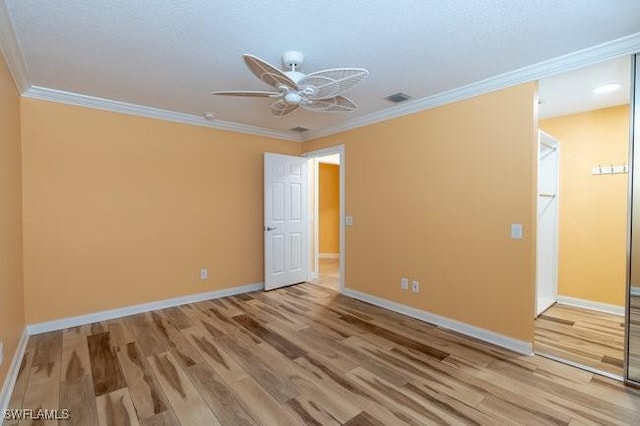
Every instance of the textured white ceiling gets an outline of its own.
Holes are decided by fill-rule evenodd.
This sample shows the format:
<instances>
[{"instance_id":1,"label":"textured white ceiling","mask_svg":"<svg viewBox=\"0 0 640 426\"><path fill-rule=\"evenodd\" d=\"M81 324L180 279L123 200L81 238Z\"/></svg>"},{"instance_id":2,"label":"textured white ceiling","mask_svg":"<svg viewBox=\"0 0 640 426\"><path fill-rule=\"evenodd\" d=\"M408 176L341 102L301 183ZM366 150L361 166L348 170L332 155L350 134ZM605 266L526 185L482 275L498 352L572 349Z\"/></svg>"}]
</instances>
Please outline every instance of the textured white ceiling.
<instances>
[{"instance_id":1,"label":"textured white ceiling","mask_svg":"<svg viewBox=\"0 0 640 426\"><path fill-rule=\"evenodd\" d=\"M287 129L297 126L318 130L339 125L346 120L393 106L383 97L399 91L421 98L634 33L640 32L640 0L525 1L503 0L457 0L435 1L413 0L252 0L220 1L198 0L5 0L33 85L185 113L201 115L205 111L212 111L217 119L274 129ZM303 73L334 67L364 67L370 71L370 78L347 95L360 105L358 112L340 115L297 111L283 119L270 115L268 99L225 98L208 95L211 90L249 89L258 90L267 88L244 67L240 54L251 53L277 65L283 50L302 50L306 55Z\"/></svg>"},{"instance_id":2,"label":"textured white ceiling","mask_svg":"<svg viewBox=\"0 0 640 426\"><path fill-rule=\"evenodd\" d=\"M630 98L631 68L630 56L626 56L598 64L546 78L539 80L539 97L540 101L539 116L542 119L598 109L629 103ZM618 83L622 85L619 90L605 94L594 94L593 89L607 83Z\"/></svg>"}]
</instances>

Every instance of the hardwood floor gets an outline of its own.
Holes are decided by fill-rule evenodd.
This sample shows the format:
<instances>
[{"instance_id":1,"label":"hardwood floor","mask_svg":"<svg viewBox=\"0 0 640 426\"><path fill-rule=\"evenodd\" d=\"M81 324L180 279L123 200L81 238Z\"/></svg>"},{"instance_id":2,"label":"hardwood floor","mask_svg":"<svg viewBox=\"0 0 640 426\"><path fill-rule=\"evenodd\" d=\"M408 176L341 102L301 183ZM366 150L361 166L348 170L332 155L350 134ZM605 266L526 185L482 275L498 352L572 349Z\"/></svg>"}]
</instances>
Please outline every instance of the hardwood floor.
<instances>
[{"instance_id":1,"label":"hardwood floor","mask_svg":"<svg viewBox=\"0 0 640 426\"><path fill-rule=\"evenodd\" d=\"M624 364L624 317L620 316L556 303L536 319L535 341L534 346L536 353L547 354L619 376L623 376Z\"/></svg>"},{"instance_id":2,"label":"hardwood floor","mask_svg":"<svg viewBox=\"0 0 640 426\"><path fill-rule=\"evenodd\" d=\"M313 280L313 284L315 284L334 290L339 291L339 259L323 258L318 259L319 269L319 275L317 279Z\"/></svg>"},{"instance_id":3,"label":"hardwood floor","mask_svg":"<svg viewBox=\"0 0 640 426\"><path fill-rule=\"evenodd\" d=\"M319 286L304 284L269 292L258 292L181 306L30 337L10 404L11 408L69 408L71 419L59 425L286 425L309 424L335 425L522 424L581 425L640 424L640 393L615 381L536 356L522 356L350 298Z\"/></svg>"}]
</instances>

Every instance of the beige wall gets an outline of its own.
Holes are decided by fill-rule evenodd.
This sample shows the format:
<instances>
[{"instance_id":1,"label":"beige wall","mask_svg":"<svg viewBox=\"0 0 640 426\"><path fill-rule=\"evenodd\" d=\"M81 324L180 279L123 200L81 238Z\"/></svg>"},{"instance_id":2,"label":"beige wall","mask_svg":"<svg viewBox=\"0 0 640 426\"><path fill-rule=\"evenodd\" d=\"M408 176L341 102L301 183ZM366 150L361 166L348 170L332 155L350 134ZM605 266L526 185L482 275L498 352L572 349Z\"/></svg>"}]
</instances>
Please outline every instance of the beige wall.
<instances>
[{"instance_id":1,"label":"beige wall","mask_svg":"<svg viewBox=\"0 0 640 426\"><path fill-rule=\"evenodd\" d=\"M5 361L0 367L0 389L4 382L19 340L25 326L24 301L22 267L22 220L21 215L22 199L20 120L20 97L1 54L0 57L0 338L5 344Z\"/></svg>"},{"instance_id":2,"label":"beige wall","mask_svg":"<svg viewBox=\"0 0 640 426\"><path fill-rule=\"evenodd\" d=\"M32 323L262 281L262 152L267 151L295 154L302 152L299 144L34 100L22 100L23 128L25 283L28 323ZM354 225L347 230L347 286L519 339L533 341L534 272L535 122L534 101L536 86L530 83L304 144L307 151L341 143L346 144L347 212L354 216ZM399 283L402 276L422 281L420 295L401 291ZM509 239L509 226L513 221L524 224L525 238L519 241ZM210 267L210 280L199 281L199 268Z\"/></svg>"},{"instance_id":3,"label":"beige wall","mask_svg":"<svg viewBox=\"0 0 640 426\"><path fill-rule=\"evenodd\" d=\"M339 211L340 203L339 192L340 188L339 183L339 165L319 163L319 211L319 253L335 254L339 253Z\"/></svg>"},{"instance_id":4,"label":"beige wall","mask_svg":"<svg viewBox=\"0 0 640 426\"><path fill-rule=\"evenodd\" d=\"M305 143L303 148L308 151L338 144L345 144L346 213L353 216L354 224L346 230L346 287L398 302L529 342L533 341L535 245L535 193L537 120L535 106L536 83L529 83L444 106ZM400 290L400 277L420 280L422 290L417 294ZM524 225L524 240L512 240L509 236L510 225L513 221Z\"/></svg>"},{"instance_id":5,"label":"beige wall","mask_svg":"<svg viewBox=\"0 0 640 426\"><path fill-rule=\"evenodd\" d=\"M27 323L33 323L263 281L263 151L299 155L302 145L296 143L35 100L22 99L24 201L24 269ZM209 267L209 279L203 282L199 278L200 267Z\"/></svg>"},{"instance_id":6,"label":"beige wall","mask_svg":"<svg viewBox=\"0 0 640 426\"><path fill-rule=\"evenodd\" d=\"M558 269L558 295L623 306L625 301L626 259L627 186L628 174L593 176L590 171L597 165L622 164L628 162L629 132L629 105L625 105L584 113L570 115L540 121L540 128L560 141L559 240Z\"/></svg>"}]
</instances>

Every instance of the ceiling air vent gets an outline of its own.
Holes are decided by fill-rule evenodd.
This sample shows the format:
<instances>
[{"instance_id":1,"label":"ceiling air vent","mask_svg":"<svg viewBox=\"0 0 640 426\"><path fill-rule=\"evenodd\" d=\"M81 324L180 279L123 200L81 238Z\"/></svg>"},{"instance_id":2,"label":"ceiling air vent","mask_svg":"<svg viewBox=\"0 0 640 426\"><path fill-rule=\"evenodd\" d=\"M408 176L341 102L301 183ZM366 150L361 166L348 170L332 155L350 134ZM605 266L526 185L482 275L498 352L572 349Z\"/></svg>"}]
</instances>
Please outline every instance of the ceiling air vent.
<instances>
[{"instance_id":1,"label":"ceiling air vent","mask_svg":"<svg viewBox=\"0 0 640 426\"><path fill-rule=\"evenodd\" d=\"M303 127L298 126L296 127L290 129L290 130L295 132L299 132L300 133L308 131L310 129Z\"/></svg>"},{"instance_id":2,"label":"ceiling air vent","mask_svg":"<svg viewBox=\"0 0 640 426\"><path fill-rule=\"evenodd\" d=\"M408 100L412 98L408 95L404 93L400 92L393 94L386 97L384 99L394 103L400 103Z\"/></svg>"}]
</instances>

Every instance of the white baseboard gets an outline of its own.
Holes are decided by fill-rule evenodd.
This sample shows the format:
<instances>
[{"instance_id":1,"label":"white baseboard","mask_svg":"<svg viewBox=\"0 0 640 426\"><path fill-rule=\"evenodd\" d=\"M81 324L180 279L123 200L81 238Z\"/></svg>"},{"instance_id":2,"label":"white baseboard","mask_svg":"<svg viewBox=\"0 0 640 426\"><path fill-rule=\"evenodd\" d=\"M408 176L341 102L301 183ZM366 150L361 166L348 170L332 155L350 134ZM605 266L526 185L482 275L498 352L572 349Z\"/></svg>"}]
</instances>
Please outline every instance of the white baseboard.
<instances>
[{"instance_id":1,"label":"white baseboard","mask_svg":"<svg viewBox=\"0 0 640 426\"><path fill-rule=\"evenodd\" d=\"M567 296L563 296L557 295L557 303L563 304L576 307L594 310L612 314L624 316L625 314L625 310L624 306L603 303L586 300Z\"/></svg>"},{"instance_id":2,"label":"white baseboard","mask_svg":"<svg viewBox=\"0 0 640 426\"><path fill-rule=\"evenodd\" d=\"M120 308L84 315L28 325L27 330L29 335L39 334L92 323L141 313L176 306L235 295L255 291L262 290L264 287L263 283L258 283L208 292L200 293L154 302Z\"/></svg>"},{"instance_id":3,"label":"white baseboard","mask_svg":"<svg viewBox=\"0 0 640 426\"><path fill-rule=\"evenodd\" d=\"M321 259L339 259L339 253L318 253L318 258Z\"/></svg>"},{"instance_id":4,"label":"white baseboard","mask_svg":"<svg viewBox=\"0 0 640 426\"><path fill-rule=\"evenodd\" d=\"M315 280L319 278L319 273L317 272L309 272L308 280L311 281Z\"/></svg>"},{"instance_id":5,"label":"white baseboard","mask_svg":"<svg viewBox=\"0 0 640 426\"><path fill-rule=\"evenodd\" d=\"M343 294L401 314L445 328L504 348L523 355L533 355L533 350L532 343L516 339L481 328L448 318L402 304L384 299L354 290L345 288Z\"/></svg>"},{"instance_id":6,"label":"white baseboard","mask_svg":"<svg viewBox=\"0 0 640 426\"><path fill-rule=\"evenodd\" d=\"M29 336L26 326L19 341L1 391L0 392L0 413L3 413L8 407L17 378L23 358Z\"/></svg>"}]
</instances>

